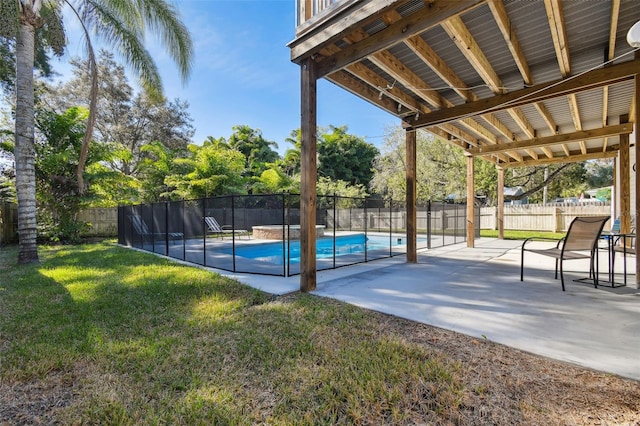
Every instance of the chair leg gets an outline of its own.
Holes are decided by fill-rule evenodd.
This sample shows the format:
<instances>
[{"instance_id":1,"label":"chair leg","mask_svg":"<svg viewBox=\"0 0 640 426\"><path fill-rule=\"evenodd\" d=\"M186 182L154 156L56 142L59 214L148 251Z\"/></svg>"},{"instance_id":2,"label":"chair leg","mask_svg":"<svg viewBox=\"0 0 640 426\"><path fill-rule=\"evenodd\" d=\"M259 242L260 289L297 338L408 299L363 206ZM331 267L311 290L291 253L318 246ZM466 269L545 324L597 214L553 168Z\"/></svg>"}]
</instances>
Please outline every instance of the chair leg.
<instances>
[{"instance_id":1,"label":"chair leg","mask_svg":"<svg viewBox=\"0 0 640 426\"><path fill-rule=\"evenodd\" d=\"M563 274L563 262L561 258L559 262L560 264L560 271L561 281L562 291L565 291L564 277ZM558 262L558 259L556 259L556 266ZM556 270L556 280L557 278L557 268Z\"/></svg>"},{"instance_id":2,"label":"chair leg","mask_svg":"<svg viewBox=\"0 0 640 426\"><path fill-rule=\"evenodd\" d=\"M556 257L555 264L555 279L558 279L558 260ZM560 269L562 272L562 262L560 262Z\"/></svg>"},{"instance_id":3,"label":"chair leg","mask_svg":"<svg viewBox=\"0 0 640 426\"><path fill-rule=\"evenodd\" d=\"M523 281L523 275L524 257L524 248L522 248L521 251L521 265L520 276L520 280Z\"/></svg>"}]
</instances>

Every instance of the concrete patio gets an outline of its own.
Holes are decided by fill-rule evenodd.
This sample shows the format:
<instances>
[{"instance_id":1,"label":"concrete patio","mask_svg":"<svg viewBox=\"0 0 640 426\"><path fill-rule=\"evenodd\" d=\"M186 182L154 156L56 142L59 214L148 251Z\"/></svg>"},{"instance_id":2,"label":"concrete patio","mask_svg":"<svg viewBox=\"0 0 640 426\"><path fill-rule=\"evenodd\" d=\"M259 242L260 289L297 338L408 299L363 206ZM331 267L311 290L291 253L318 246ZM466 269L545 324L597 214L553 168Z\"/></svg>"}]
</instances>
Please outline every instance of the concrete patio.
<instances>
[{"instance_id":1,"label":"concrete patio","mask_svg":"<svg viewBox=\"0 0 640 426\"><path fill-rule=\"evenodd\" d=\"M404 256L318 273L316 294L392 315L486 339L536 354L633 379L640 380L640 290L634 288L635 277L631 275L628 287L613 288L572 281L585 276L588 266L586 261L567 261L565 276L567 291L562 293L559 280L554 280L554 259L530 253L526 253L524 282L520 281L519 273L521 241L501 240L485 238L476 240L475 249L467 248L465 243L419 252L418 264L406 264ZM299 290L299 277L284 278L225 273L253 287L276 295ZM607 261L604 252L600 258L602 278L606 278ZM628 271L635 271L635 257L629 256ZM623 270L620 256L616 264L616 273Z\"/></svg>"}]
</instances>

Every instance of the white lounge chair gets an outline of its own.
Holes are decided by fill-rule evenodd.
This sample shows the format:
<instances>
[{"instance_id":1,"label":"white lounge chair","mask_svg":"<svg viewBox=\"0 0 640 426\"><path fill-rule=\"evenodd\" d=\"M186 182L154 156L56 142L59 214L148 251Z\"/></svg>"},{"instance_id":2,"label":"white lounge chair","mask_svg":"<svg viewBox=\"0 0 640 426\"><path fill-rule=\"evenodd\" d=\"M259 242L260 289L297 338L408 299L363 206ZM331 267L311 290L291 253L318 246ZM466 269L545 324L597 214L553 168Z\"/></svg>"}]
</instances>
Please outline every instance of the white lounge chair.
<instances>
[{"instance_id":1,"label":"white lounge chair","mask_svg":"<svg viewBox=\"0 0 640 426\"><path fill-rule=\"evenodd\" d=\"M238 235L245 235L249 237L248 231L243 229L234 229L228 226L220 226L214 217L210 216L206 216L204 219L206 224L208 228L209 233L216 234L222 236L227 234Z\"/></svg>"}]
</instances>

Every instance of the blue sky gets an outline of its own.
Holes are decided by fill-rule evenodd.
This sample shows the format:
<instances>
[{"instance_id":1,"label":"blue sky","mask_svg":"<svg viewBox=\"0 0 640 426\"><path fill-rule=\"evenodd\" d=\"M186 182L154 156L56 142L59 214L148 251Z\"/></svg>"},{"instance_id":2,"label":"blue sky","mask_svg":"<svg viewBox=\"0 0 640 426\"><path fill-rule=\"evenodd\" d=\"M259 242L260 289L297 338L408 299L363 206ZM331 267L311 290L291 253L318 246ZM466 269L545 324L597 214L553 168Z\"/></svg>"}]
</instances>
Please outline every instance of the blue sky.
<instances>
[{"instance_id":1,"label":"blue sky","mask_svg":"<svg viewBox=\"0 0 640 426\"><path fill-rule=\"evenodd\" d=\"M300 68L290 61L290 51L286 44L293 40L295 31L295 0L177 0L176 4L193 38L195 49L195 60L190 80L183 85L174 65L152 38L148 39L148 47L161 71L166 95L169 99L179 98L189 102L189 110L196 132L192 141L199 144L208 136L230 137L233 125L244 124L261 130L264 137L277 143L281 154L292 146L284 141L293 130L300 127ZM396 118L325 80L319 80L318 85L318 126L347 125L350 132L380 147L386 127L400 124ZM56 71L64 73L69 70L66 64L71 56L83 56L80 33L72 28L72 20L66 19L70 25L68 54L56 65ZM132 77L129 83L134 87L136 83Z\"/></svg>"}]
</instances>

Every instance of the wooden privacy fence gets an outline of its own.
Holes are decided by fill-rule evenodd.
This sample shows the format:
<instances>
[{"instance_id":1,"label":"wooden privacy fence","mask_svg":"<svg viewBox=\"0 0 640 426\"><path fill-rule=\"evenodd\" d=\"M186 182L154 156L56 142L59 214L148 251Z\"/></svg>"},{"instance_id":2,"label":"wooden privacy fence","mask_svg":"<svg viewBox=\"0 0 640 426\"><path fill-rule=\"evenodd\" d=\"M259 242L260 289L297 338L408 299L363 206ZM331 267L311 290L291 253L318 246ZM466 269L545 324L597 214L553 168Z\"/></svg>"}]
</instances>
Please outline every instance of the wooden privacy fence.
<instances>
[{"instance_id":1,"label":"wooden privacy fence","mask_svg":"<svg viewBox=\"0 0 640 426\"><path fill-rule=\"evenodd\" d=\"M566 232L573 218L580 216L590 216L611 215L611 206L605 203L597 205L565 204L551 205L540 205L536 204L518 205L505 205L504 210L504 230L510 230L540 231L559 232ZM480 225L481 229L498 229L497 212L497 207L482 207L480 210ZM611 225L607 224L605 228Z\"/></svg>"},{"instance_id":2,"label":"wooden privacy fence","mask_svg":"<svg viewBox=\"0 0 640 426\"><path fill-rule=\"evenodd\" d=\"M17 205L10 203L4 202L0 204L0 245L17 242Z\"/></svg>"},{"instance_id":3,"label":"wooden privacy fence","mask_svg":"<svg viewBox=\"0 0 640 426\"><path fill-rule=\"evenodd\" d=\"M88 229L82 233L82 236L94 236L113 237L117 236L118 224L118 216L117 207L112 208L94 208L81 211L78 215L78 221L88 223L89 225Z\"/></svg>"}]
</instances>

